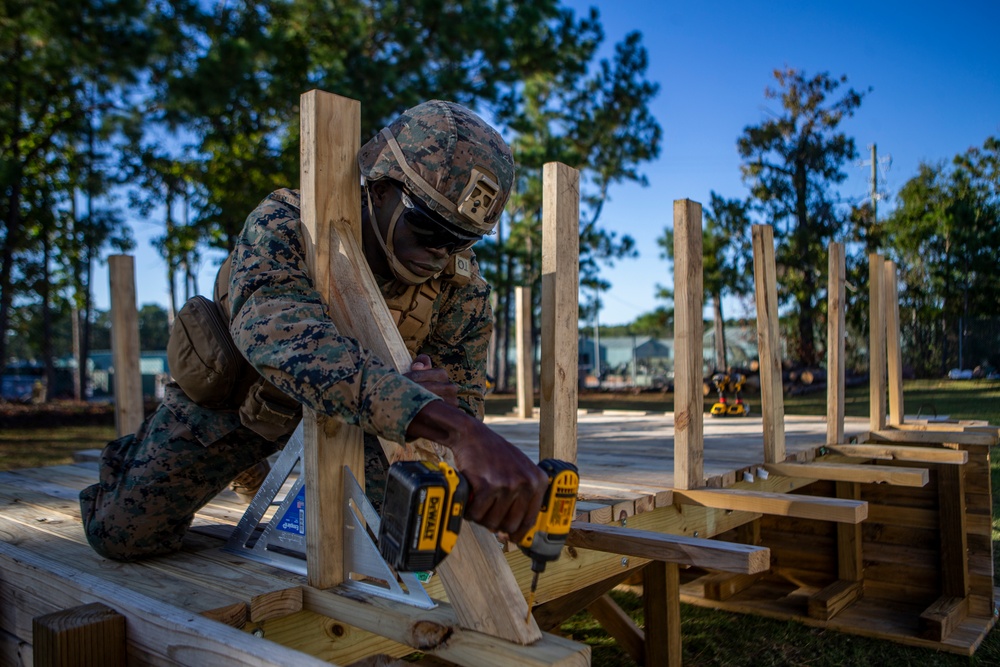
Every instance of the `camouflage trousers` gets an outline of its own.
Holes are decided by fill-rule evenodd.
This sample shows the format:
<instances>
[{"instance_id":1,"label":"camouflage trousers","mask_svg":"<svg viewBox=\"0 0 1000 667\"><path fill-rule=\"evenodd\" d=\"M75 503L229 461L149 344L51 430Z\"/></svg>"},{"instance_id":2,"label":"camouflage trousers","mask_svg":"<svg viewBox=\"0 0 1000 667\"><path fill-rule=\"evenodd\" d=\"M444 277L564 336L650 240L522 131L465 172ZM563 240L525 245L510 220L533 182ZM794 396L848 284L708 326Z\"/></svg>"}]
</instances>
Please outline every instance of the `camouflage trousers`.
<instances>
[{"instance_id":1,"label":"camouflage trousers","mask_svg":"<svg viewBox=\"0 0 1000 667\"><path fill-rule=\"evenodd\" d=\"M109 443L102 452L98 482L80 492L81 516L88 541L100 555L114 560L129 561L178 551L197 511L219 493L239 474L275 452L283 442L271 442L242 426L208 446L201 444L186 426L180 423L168 408L162 405L142 425L136 434L125 436ZM385 483L385 460L376 438L365 436L365 477L367 494L379 511Z\"/></svg>"}]
</instances>

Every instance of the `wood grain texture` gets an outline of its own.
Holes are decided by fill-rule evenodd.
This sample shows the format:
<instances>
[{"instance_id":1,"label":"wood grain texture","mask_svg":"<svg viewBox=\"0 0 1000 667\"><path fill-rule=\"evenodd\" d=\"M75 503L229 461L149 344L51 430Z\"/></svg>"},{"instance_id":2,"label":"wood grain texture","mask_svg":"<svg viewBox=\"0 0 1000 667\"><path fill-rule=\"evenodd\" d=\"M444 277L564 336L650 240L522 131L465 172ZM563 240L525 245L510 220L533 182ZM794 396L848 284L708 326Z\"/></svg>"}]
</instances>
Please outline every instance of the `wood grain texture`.
<instances>
[{"instance_id":1,"label":"wood grain texture","mask_svg":"<svg viewBox=\"0 0 1000 667\"><path fill-rule=\"evenodd\" d=\"M144 414L140 360L140 345L134 262L134 257L127 255L113 255L108 257L111 298L111 312L112 324L111 331L114 371L115 417L116 431L119 437L137 432L144 419Z\"/></svg>"},{"instance_id":2,"label":"wood grain texture","mask_svg":"<svg viewBox=\"0 0 1000 667\"><path fill-rule=\"evenodd\" d=\"M768 225L753 225L752 236L754 263L754 273L761 383L761 411L764 429L764 463L777 463L785 461L785 439L783 393L776 271L774 253L773 228Z\"/></svg>"},{"instance_id":3,"label":"wood grain texture","mask_svg":"<svg viewBox=\"0 0 1000 667\"><path fill-rule=\"evenodd\" d=\"M846 262L844 244L836 242L829 245L828 273L827 360L827 444L844 442L845 377L846 289Z\"/></svg>"},{"instance_id":4,"label":"wood grain texture","mask_svg":"<svg viewBox=\"0 0 1000 667\"><path fill-rule=\"evenodd\" d=\"M540 417L540 458L554 458L576 463L578 387L579 213L579 171L561 163L551 162L543 166L542 273L541 324Z\"/></svg>"},{"instance_id":5,"label":"wood grain texture","mask_svg":"<svg viewBox=\"0 0 1000 667\"><path fill-rule=\"evenodd\" d=\"M515 290L517 377L517 403L516 414L523 419L533 418L534 404L534 349L532 337L532 307L531 288L526 286L517 286Z\"/></svg>"},{"instance_id":6,"label":"wood grain texture","mask_svg":"<svg viewBox=\"0 0 1000 667\"><path fill-rule=\"evenodd\" d=\"M674 487L692 489L704 486L704 458L703 349L703 263L702 208L699 203L685 199L674 201L674 273L675 325L674 330L675 364L674 402L675 416L674 459Z\"/></svg>"},{"instance_id":7,"label":"wood grain texture","mask_svg":"<svg viewBox=\"0 0 1000 667\"><path fill-rule=\"evenodd\" d=\"M869 363L870 385L870 429L875 430L886 428L886 333L885 298L883 257L872 252L869 256Z\"/></svg>"},{"instance_id":8,"label":"wood grain texture","mask_svg":"<svg viewBox=\"0 0 1000 667\"><path fill-rule=\"evenodd\" d=\"M887 379L889 395L889 404L887 420L890 426L897 426L903 423L905 413L903 387L899 310L897 272L895 263L887 260L884 264L884 281L887 353Z\"/></svg>"}]
</instances>

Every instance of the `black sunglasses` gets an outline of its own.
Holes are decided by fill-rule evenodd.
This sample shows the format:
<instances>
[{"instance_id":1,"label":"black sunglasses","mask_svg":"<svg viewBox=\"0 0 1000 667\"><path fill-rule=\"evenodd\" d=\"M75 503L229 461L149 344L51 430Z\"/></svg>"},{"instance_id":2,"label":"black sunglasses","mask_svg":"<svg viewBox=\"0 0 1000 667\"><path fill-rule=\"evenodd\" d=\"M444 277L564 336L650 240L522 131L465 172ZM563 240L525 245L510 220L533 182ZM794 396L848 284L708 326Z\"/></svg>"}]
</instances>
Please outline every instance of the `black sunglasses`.
<instances>
[{"instance_id":1,"label":"black sunglasses","mask_svg":"<svg viewBox=\"0 0 1000 667\"><path fill-rule=\"evenodd\" d=\"M402 187L397 186L400 195L400 199L406 209L401 217L416 236L421 244L427 248L437 249L444 248L451 254L461 252L471 247L483 237L479 235L471 235L447 226L445 222L435 217Z\"/></svg>"}]
</instances>

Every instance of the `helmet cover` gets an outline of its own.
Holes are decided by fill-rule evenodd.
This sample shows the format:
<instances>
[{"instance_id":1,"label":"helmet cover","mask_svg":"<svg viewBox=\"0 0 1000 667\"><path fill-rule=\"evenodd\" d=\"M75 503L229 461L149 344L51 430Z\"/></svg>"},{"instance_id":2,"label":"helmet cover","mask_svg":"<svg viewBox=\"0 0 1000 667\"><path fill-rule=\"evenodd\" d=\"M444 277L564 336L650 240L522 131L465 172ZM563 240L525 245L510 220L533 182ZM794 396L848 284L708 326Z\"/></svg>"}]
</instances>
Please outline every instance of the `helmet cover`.
<instances>
[{"instance_id":1,"label":"helmet cover","mask_svg":"<svg viewBox=\"0 0 1000 667\"><path fill-rule=\"evenodd\" d=\"M493 230L506 203L514 179L514 164L510 149L499 133L471 110L451 102L432 100L408 109L361 148L357 157L361 173L368 182L389 178L401 183L428 208L459 228L473 234L484 235Z\"/></svg>"}]
</instances>

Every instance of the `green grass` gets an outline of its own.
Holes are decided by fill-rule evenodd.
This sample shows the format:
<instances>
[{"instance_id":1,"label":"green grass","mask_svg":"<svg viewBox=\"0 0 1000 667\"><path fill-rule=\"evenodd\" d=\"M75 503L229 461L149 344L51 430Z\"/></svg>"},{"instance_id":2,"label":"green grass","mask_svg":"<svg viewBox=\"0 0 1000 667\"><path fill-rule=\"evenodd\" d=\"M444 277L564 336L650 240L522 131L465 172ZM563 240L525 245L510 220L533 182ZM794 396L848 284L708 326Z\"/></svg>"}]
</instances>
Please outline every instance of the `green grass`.
<instances>
[{"instance_id":1,"label":"green grass","mask_svg":"<svg viewBox=\"0 0 1000 667\"><path fill-rule=\"evenodd\" d=\"M84 449L102 448L111 440L115 438L115 429L111 426L61 426L56 428L34 428L0 429L0 470L38 467L71 463L73 452Z\"/></svg>"}]
</instances>

